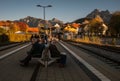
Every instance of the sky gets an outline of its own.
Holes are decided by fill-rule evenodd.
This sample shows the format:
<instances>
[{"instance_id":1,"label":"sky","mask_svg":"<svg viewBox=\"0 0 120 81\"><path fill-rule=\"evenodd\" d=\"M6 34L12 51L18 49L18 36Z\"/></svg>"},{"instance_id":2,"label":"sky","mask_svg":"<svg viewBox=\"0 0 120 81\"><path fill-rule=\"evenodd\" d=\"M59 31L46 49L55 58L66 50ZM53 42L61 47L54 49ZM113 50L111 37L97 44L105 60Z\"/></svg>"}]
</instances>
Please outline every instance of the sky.
<instances>
[{"instance_id":1,"label":"sky","mask_svg":"<svg viewBox=\"0 0 120 81\"><path fill-rule=\"evenodd\" d=\"M35 5L41 5L43 6L52 5L52 7L49 7L45 8L45 18L46 20L50 20L54 18L56 18L64 22L71 22L77 19L82 18L86 16L95 9L99 9L101 11L109 10L112 13L116 11L120 11L120 0L0 0L0 20L18 20L22 18L24 18L28 16L31 16L37 18L42 18L43 20L43 9L42 7L38 7Z\"/></svg>"}]
</instances>

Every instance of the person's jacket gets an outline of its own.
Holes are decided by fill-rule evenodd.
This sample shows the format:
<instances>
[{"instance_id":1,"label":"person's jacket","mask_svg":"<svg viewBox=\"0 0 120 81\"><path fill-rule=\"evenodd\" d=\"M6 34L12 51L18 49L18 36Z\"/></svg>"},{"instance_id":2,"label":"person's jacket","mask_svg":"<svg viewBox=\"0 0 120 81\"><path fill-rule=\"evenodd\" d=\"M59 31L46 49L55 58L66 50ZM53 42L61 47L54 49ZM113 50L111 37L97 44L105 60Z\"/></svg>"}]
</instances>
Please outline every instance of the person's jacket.
<instances>
[{"instance_id":1,"label":"person's jacket","mask_svg":"<svg viewBox=\"0 0 120 81\"><path fill-rule=\"evenodd\" d=\"M45 47L45 44L43 43L39 44L39 42L37 42L33 44L31 49L30 52L32 55L39 54L41 55Z\"/></svg>"},{"instance_id":2,"label":"person's jacket","mask_svg":"<svg viewBox=\"0 0 120 81\"><path fill-rule=\"evenodd\" d=\"M54 44L50 44L49 48L51 55L51 57L60 57L60 52Z\"/></svg>"}]
</instances>

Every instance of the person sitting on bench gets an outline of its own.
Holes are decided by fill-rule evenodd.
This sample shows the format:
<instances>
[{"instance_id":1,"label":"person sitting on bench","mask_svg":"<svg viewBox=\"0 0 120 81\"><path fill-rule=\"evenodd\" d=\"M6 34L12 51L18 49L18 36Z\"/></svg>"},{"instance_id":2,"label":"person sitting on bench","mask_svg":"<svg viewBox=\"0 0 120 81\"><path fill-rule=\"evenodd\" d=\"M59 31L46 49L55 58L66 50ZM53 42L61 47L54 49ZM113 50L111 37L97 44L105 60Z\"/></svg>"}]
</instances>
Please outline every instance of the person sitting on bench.
<instances>
[{"instance_id":1,"label":"person sitting on bench","mask_svg":"<svg viewBox=\"0 0 120 81\"><path fill-rule=\"evenodd\" d=\"M27 66L29 64L29 60L30 61L32 57L41 57L42 55L42 53L45 48L45 46L44 39L40 39L42 40L33 40L35 41L33 45L32 46L32 47L29 52L27 52L28 55L22 60L20 60L20 62L21 64L19 65L23 66Z\"/></svg>"},{"instance_id":2,"label":"person sitting on bench","mask_svg":"<svg viewBox=\"0 0 120 81\"><path fill-rule=\"evenodd\" d=\"M49 46L50 53L52 58L56 58L57 56L58 60L57 58L57 63L59 63L59 67L65 67L66 63L66 61L67 57L65 52L60 52L57 48L55 44L55 41L52 41Z\"/></svg>"},{"instance_id":3,"label":"person sitting on bench","mask_svg":"<svg viewBox=\"0 0 120 81\"><path fill-rule=\"evenodd\" d=\"M55 41L51 41L49 47L50 53L52 58L59 57L60 57L60 52L57 48L55 44Z\"/></svg>"}]
</instances>

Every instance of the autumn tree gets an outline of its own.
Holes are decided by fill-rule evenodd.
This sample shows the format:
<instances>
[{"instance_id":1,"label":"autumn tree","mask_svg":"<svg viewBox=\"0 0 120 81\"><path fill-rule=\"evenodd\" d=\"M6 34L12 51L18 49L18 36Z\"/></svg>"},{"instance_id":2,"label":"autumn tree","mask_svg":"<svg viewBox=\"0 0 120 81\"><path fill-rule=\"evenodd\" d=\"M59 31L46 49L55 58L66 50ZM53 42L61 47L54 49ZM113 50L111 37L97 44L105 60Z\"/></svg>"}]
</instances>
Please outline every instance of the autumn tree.
<instances>
[{"instance_id":1,"label":"autumn tree","mask_svg":"<svg viewBox=\"0 0 120 81\"><path fill-rule=\"evenodd\" d=\"M7 32L6 31L6 30L2 28L0 28L0 35Z\"/></svg>"},{"instance_id":2,"label":"autumn tree","mask_svg":"<svg viewBox=\"0 0 120 81\"><path fill-rule=\"evenodd\" d=\"M118 12L113 13L111 18L110 21L109 25L110 29L109 32L110 30L111 34L119 37L120 35L120 11L116 11Z\"/></svg>"},{"instance_id":3,"label":"autumn tree","mask_svg":"<svg viewBox=\"0 0 120 81\"><path fill-rule=\"evenodd\" d=\"M11 22L11 24L9 26L9 33L14 33L19 30L17 29L15 23Z\"/></svg>"},{"instance_id":4,"label":"autumn tree","mask_svg":"<svg viewBox=\"0 0 120 81\"><path fill-rule=\"evenodd\" d=\"M28 28L28 25L27 24L22 22L18 22L18 26L20 29L20 31L22 31L26 32Z\"/></svg>"},{"instance_id":5,"label":"autumn tree","mask_svg":"<svg viewBox=\"0 0 120 81\"><path fill-rule=\"evenodd\" d=\"M91 33L95 33L95 34L100 31L99 30L100 23L94 19L90 21L89 26L89 32Z\"/></svg>"}]
</instances>

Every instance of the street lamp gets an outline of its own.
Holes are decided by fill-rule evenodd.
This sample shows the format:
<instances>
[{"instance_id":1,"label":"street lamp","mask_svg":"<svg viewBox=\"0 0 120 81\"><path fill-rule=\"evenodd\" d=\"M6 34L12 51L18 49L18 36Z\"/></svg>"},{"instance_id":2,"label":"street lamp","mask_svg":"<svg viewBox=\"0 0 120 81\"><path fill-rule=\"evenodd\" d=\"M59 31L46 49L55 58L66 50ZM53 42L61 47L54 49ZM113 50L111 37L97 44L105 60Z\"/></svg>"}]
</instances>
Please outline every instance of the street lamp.
<instances>
[{"instance_id":1,"label":"street lamp","mask_svg":"<svg viewBox=\"0 0 120 81\"><path fill-rule=\"evenodd\" d=\"M45 8L50 7L52 7L52 5L43 6L41 5L37 5L37 7L42 7L43 9L43 15L45 21Z\"/></svg>"},{"instance_id":2,"label":"street lamp","mask_svg":"<svg viewBox=\"0 0 120 81\"><path fill-rule=\"evenodd\" d=\"M35 5L38 7L42 7L43 8L43 12L44 22L45 20L45 8L52 7L52 5L43 6L41 5ZM46 28L46 25L45 26Z\"/></svg>"}]
</instances>

